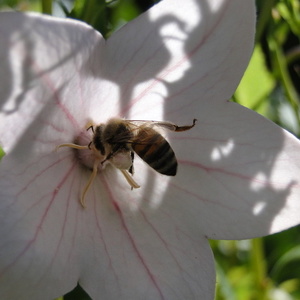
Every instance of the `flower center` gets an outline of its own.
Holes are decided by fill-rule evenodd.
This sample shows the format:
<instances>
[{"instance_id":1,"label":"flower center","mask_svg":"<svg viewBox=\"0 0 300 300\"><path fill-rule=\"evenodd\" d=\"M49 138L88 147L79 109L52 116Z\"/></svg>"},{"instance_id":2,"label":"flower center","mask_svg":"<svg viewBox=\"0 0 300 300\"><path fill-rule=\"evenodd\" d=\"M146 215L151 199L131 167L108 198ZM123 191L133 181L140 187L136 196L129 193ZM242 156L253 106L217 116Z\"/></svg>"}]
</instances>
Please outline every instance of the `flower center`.
<instances>
[{"instance_id":1,"label":"flower center","mask_svg":"<svg viewBox=\"0 0 300 300\"><path fill-rule=\"evenodd\" d=\"M91 144L93 137L92 131L90 130L84 130L75 138L74 143L75 144L63 144L58 146L59 148L64 146L69 147L74 149L74 154L77 161L84 167L90 170L92 170L93 169L95 160L100 160L100 162L105 160L105 155L103 155ZM100 171L104 170L104 169L107 164L107 162L98 165L98 171Z\"/></svg>"},{"instance_id":2,"label":"flower center","mask_svg":"<svg viewBox=\"0 0 300 300\"><path fill-rule=\"evenodd\" d=\"M111 150L105 149L104 144L103 149L98 149L97 145L105 143L101 140L101 136L97 136L97 131L95 132L94 128L98 129L99 126L90 125L90 122L86 127L87 129L81 132L75 139L74 143L66 143L58 145L55 150L57 150L63 147L68 147L74 149L74 154L78 162L83 166L87 168L92 171L92 172L83 190L80 198L80 202L83 208L86 207L85 203L85 199L86 195L96 176L98 172L104 170L107 164L111 164L115 167L120 170L129 184L131 189L140 187L133 179L129 172L132 174L131 170L133 162L132 157L132 151L125 149L121 149L112 153Z\"/></svg>"}]
</instances>

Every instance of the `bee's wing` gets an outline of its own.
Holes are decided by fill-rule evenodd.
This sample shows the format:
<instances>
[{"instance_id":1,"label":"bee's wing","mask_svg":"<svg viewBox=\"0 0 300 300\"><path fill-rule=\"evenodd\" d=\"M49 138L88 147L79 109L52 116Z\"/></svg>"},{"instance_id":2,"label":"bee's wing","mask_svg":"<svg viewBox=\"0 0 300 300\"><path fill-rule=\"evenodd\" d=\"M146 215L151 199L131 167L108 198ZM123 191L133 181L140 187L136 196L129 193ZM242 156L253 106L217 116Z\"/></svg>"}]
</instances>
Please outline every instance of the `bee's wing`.
<instances>
[{"instance_id":1,"label":"bee's wing","mask_svg":"<svg viewBox=\"0 0 300 300\"><path fill-rule=\"evenodd\" d=\"M179 126L173 123L165 121L154 121L136 120L130 120L129 123L136 126L141 126L156 127L178 132L188 130L194 127L196 123L197 119L193 119L193 121L192 125L189 125Z\"/></svg>"},{"instance_id":2,"label":"bee's wing","mask_svg":"<svg viewBox=\"0 0 300 300\"><path fill-rule=\"evenodd\" d=\"M175 125L173 123L164 121L145 120L128 120L128 123L134 127L141 127L139 126L145 127L143 126L152 127L160 127L172 130Z\"/></svg>"},{"instance_id":3,"label":"bee's wing","mask_svg":"<svg viewBox=\"0 0 300 300\"><path fill-rule=\"evenodd\" d=\"M108 136L110 137L105 141L111 144L122 144L133 143L136 135L137 135L140 130L149 127L149 122L147 121L140 121L122 120L122 121L119 125L117 130L113 130Z\"/></svg>"}]
</instances>

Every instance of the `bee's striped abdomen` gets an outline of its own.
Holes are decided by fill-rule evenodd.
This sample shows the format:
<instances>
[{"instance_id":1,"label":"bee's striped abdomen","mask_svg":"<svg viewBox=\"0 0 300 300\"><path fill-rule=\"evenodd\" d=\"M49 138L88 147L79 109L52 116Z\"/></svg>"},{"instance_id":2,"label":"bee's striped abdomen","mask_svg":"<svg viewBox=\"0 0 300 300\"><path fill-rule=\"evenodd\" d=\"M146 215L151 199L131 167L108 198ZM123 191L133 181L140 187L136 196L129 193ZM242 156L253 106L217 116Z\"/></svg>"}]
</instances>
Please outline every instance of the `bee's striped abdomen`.
<instances>
[{"instance_id":1,"label":"bee's striped abdomen","mask_svg":"<svg viewBox=\"0 0 300 300\"><path fill-rule=\"evenodd\" d=\"M140 130L136 136L135 141L132 145L132 149L150 166L158 172L162 174L171 176L175 176L177 171L177 162L175 154L170 145L161 134L151 128L147 128L144 130Z\"/></svg>"}]
</instances>

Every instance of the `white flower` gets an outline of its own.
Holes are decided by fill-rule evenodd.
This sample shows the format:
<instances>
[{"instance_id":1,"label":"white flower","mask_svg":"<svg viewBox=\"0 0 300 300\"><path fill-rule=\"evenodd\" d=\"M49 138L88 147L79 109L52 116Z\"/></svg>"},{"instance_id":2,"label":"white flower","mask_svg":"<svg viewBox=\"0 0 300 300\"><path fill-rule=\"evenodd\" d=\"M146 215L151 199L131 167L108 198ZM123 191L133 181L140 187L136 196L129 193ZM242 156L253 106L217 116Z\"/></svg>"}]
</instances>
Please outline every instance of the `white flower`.
<instances>
[{"instance_id":1,"label":"white flower","mask_svg":"<svg viewBox=\"0 0 300 300\"><path fill-rule=\"evenodd\" d=\"M254 1L226 0L207 1L193 0L164 0L114 34L106 41L90 27L80 22L30 14L0 13L0 75L0 139L6 154L0 165L0 299L53 299L73 289L78 282L93 299L213 299L215 280L214 262L207 238L220 239L238 239L256 237L283 230L300 223L299 208L300 143L293 136L255 113L229 101L247 65L253 46L255 19ZM169 121L180 125L189 125L195 117L199 121L192 130L179 133L168 131L166 137L177 156L178 171L175 177L161 175L136 157L134 179L141 187L132 191L118 169L110 165L99 171L85 196L86 209L81 206L79 200L92 172L82 160L82 150L89 156L91 151L66 148L55 151L56 146L65 143L76 143L81 137L89 144L92 133L86 130L86 123L91 120L96 124L107 122L112 116L132 120L146 120Z\"/></svg>"}]
</instances>

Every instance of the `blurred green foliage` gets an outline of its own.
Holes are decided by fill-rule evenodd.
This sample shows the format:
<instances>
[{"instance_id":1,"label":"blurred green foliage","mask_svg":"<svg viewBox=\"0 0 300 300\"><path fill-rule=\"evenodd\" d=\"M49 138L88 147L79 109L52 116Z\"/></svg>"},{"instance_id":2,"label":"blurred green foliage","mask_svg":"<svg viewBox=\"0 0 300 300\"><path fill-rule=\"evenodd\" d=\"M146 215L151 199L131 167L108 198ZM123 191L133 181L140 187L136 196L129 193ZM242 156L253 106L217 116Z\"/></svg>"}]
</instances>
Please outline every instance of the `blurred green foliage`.
<instances>
[{"instance_id":1,"label":"blurred green foliage","mask_svg":"<svg viewBox=\"0 0 300 300\"><path fill-rule=\"evenodd\" d=\"M4 155L5 154L2 148L0 146L0 161L1 159Z\"/></svg>"},{"instance_id":2,"label":"blurred green foliage","mask_svg":"<svg viewBox=\"0 0 300 300\"><path fill-rule=\"evenodd\" d=\"M254 53L246 73L233 97L233 101L237 102L254 110L270 119L299 137L300 131L299 103L300 99L300 2L296 0L257 0L257 32ZM217 272L217 300L265 300L300 299L300 226L284 232L260 239L241 241L211 241L211 245L215 255ZM43 0L39 1L11 0L0 0L0 8L5 9L9 8L27 11L39 11L60 16L66 16L85 21L101 32L105 38L124 24L137 16L157 2L152 0L64 0L57 1ZM65 295L64 299L83 300L89 298L79 286L71 292Z\"/></svg>"}]
</instances>

